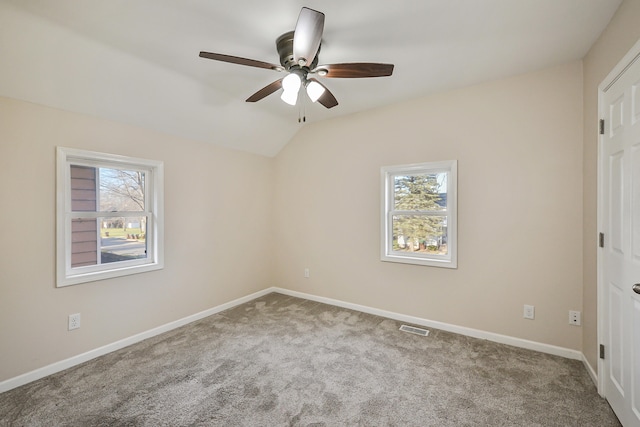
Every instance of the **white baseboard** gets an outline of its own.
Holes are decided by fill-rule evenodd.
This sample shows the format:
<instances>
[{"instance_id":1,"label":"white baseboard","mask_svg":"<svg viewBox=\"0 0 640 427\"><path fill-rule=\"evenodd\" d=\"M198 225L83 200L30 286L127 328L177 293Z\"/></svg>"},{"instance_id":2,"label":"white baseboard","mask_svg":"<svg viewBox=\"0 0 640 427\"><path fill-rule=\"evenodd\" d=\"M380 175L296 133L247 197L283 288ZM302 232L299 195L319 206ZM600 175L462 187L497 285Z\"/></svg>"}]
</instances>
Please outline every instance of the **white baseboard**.
<instances>
[{"instance_id":1,"label":"white baseboard","mask_svg":"<svg viewBox=\"0 0 640 427\"><path fill-rule=\"evenodd\" d=\"M75 356L0 382L0 393L4 392L55 373L59 372L82 363L185 325L268 294L274 292L328 304L388 318L417 325L434 328L463 335L536 351L582 361L592 379L597 385L597 376L583 354L579 351L513 337L411 316L338 300L277 287L271 287L263 290L198 313L186 317L135 335Z\"/></svg>"},{"instance_id":2,"label":"white baseboard","mask_svg":"<svg viewBox=\"0 0 640 427\"><path fill-rule=\"evenodd\" d=\"M597 389L598 387L598 381L597 374L584 355L583 353L582 355L582 362L590 376L596 387Z\"/></svg>"},{"instance_id":3,"label":"white baseboard","mask_svg":"<svg viewBox=\"0 0 640 427\"><path fill-rule=\"evenodd\" d=\"M389 318L400 321L433 328L455 333L475 338L483 339L495 342L545 353L582 361L586 360L582 352L566 348L532 341L456 325L410 316L388 311L328 298L290 290L275 287L270 289L275 292L341 307Z\"/></svg>"},{"instance_id":4,"label":"white baseboard","mask_svg":"<svg viewBox=\"0 0 640 427\"><path fill-rule=\"evenodd\" d=\"M272 288L260 291L215 307L186 317L112 343L46 366L9 379L4 381L0 382L0 393L4 392L80 364L95 358L109 353L177 328L244 303L273 292Z\"/></svg>"}]
</instances>

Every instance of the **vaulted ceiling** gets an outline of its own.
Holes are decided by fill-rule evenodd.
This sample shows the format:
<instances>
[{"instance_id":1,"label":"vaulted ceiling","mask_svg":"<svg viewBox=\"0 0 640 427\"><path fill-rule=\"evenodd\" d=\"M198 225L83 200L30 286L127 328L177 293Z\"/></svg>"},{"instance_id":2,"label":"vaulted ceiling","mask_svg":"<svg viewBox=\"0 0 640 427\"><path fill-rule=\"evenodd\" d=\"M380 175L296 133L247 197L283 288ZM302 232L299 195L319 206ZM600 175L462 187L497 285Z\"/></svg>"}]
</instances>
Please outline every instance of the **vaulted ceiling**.
<instances>
[{"instance_id":1,"label":"vaulted ceiling","mask_svg":"<svg viewBox=\"0 0 640 427\"><path fill-rule=\"evenodd\" d=\"M609 22L622 0L451 0L351 1L237 0L230 2L210 0L0 0L0 95L131 124L196 140L270 156L277 154L304 124L297 120L304 115L308 124L484 81L532 71L582 58ZM200 51L218 52L278 64L275 40L285 32L293 30L302 5L321 11L326 15L320 63L377 62L396 64L392 77L362 79L323 79L340 103L330 110L308 101L292 108L274 94L257 103L245 103L245 98L282 76L273 71L208 60L198 57Z\"/></svg>"}]
</instances>

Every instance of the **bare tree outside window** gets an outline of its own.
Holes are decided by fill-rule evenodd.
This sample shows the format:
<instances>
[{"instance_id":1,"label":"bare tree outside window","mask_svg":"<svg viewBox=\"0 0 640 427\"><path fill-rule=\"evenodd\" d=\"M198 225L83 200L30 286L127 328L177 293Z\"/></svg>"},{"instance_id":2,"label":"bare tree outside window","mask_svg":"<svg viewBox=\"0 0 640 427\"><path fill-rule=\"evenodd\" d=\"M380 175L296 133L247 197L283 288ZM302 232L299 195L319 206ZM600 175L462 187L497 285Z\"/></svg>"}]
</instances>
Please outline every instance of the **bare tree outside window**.
<instances>
[{"instance_id":1,"label":"bare tree outside window","mask_svg":"<svg viewBox=\"0 0 640 427\"><path fill-rule=\"evenodd\" d=\"M134 170L99 168L99 195L100 211L113 213L122 212L122 217L101 218L101 257L102 263L114 262L145 257L146 253L147 217L143 215L132 215L132 213L145 211L145 172Z\"/></svg>"},{"instance_id":2,"label":"bare tree outside window","mask_svg":"<svg viewBox=\"0 0 640 427\"><path fill-rule=\"evenodd\" d=\"M145 207L144 192L144 179L145 175L143 172L117 169L112 169L100 168L100 210L109 212L118 211L144 211Z\"/></svg>"}]
</instances>

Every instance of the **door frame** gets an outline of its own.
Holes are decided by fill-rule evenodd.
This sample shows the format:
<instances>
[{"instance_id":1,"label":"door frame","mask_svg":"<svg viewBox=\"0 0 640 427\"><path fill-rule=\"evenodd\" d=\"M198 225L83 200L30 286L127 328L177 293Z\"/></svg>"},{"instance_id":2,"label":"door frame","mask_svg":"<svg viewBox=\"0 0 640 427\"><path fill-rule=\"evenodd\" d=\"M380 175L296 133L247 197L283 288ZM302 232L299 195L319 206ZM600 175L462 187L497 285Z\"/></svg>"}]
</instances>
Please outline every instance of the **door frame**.
<instances>
[{"instance_id":1,"label":"door frame","mask_svg":"<svg viewBox=\"0 0 640 427\"><path fill-rule=\"evenodd\" d=\"M603 100L605 93L624 73L631 65L640 60L640 39L634 45L609 73L598 87L598 104L597 108L599 120L607 119L607 113L605 109ZM606 291L603 280L603 271L604 263L603 248L600 248L598 242L596 243L597 259L597 345L604 344L606 335L604 313L604 294ZM601 232L604 228L603 220L604 198L604 189L602 172L603 168L602 163L604 161L603 150L603 136L598 131L597 170L597 233ZM606 397L604 387L604 360L598 357L597 368L597 384L598 392L602 397Z\"/></svg>"}]
</instances>

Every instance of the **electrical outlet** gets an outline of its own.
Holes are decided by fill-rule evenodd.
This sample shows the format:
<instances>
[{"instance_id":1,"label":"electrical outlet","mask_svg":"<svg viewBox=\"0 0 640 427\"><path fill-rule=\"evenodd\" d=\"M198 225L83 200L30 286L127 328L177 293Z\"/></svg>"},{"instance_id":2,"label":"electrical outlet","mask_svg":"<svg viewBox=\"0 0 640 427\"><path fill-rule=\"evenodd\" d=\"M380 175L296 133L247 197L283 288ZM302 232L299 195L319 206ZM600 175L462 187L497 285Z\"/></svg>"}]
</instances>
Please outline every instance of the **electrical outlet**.
<instances>
[{"instance_id":1,"label":"electrical outlet","mask_svg":"<svg viewBox=\"0 0 640 427\"><path fill-rule=\"evenodd\" d=\"M305 278L309 278L310 276L310 272L309 268L305 268L304 271L304 276Z\"/></svg>"},{"instance_id":2,"label":"electrical outlet","mask_svg":"<svg viewBox=\"0 0 640 427\"><path fill-rule=\"evenodd\" d=\"M576 326L580 326L581 324L581 312L579 311L569 311L569 324Z\"/></svg>"},{"instance_id":3,"label":"electrical outlet","mask_svg":"<svg viewBox=\"0 0 640 427\"><path fill-rule=\"evenodd\" d=\"M529 319L533 320L535 316L535 310L534 306L530 305L524 305L524 312L523 316L525 319Z\"/></svg>"},{"instance_id":4,"label":"electrical outlet","mask_svg":"<svg viewBox=\"0 0 640 427\"><path fill-rule=\"evenodd\" d=\"M80 313L75 313L77 314L73 314L69 315L68 320L68 331L80 328L81 318Z\"/></svg>"}]
</instances>

